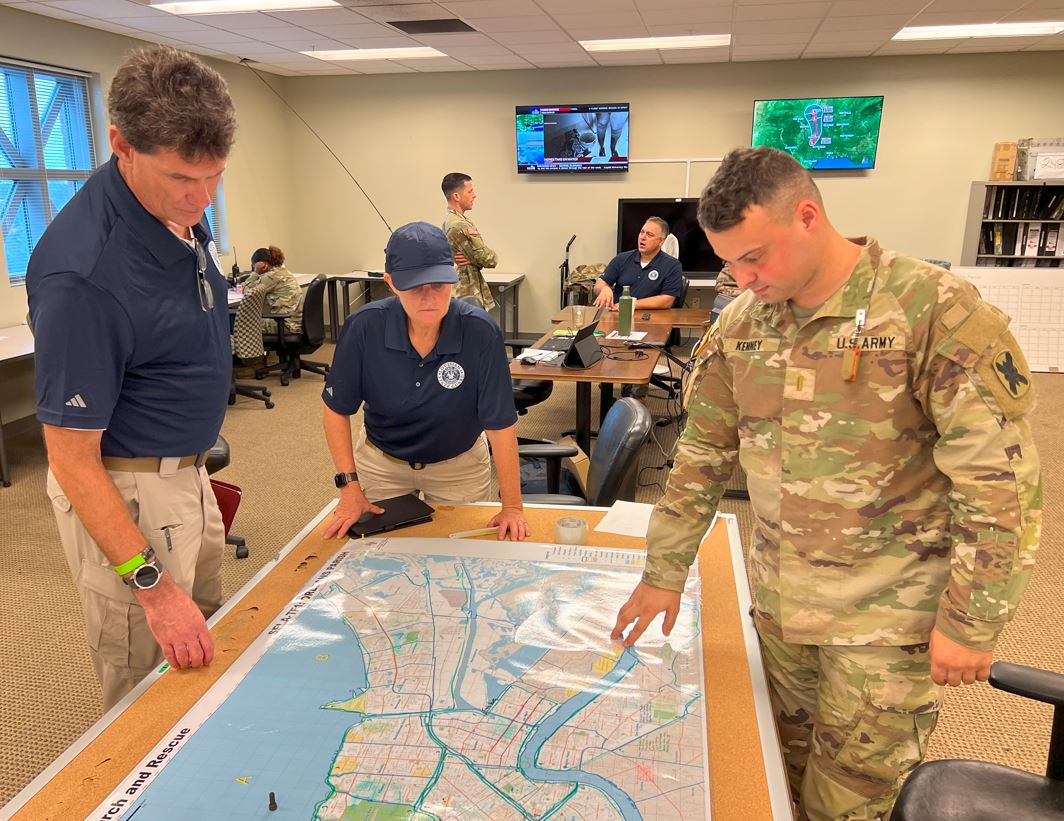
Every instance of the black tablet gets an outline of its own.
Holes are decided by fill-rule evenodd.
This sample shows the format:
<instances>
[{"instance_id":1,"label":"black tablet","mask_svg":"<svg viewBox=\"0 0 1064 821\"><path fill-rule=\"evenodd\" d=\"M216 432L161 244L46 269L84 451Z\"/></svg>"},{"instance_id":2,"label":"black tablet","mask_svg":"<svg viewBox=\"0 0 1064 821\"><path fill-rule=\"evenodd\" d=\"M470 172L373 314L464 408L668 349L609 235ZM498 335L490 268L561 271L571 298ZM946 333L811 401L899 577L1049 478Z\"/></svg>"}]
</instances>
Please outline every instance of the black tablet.
<instances>
[{"instance_id":1,"label":"black tablet","mask_svg":"<svg viewBox=\"0 0 1064 821\"><path fill-rule=\"evenodd\" d=\"M357 522L349 528L348 535L353 539L430 521L434 512L433 508L412 493L375 502L377 506L384 509L384 513L374 515L365 521Z\"/></svg>"}]
</instances>

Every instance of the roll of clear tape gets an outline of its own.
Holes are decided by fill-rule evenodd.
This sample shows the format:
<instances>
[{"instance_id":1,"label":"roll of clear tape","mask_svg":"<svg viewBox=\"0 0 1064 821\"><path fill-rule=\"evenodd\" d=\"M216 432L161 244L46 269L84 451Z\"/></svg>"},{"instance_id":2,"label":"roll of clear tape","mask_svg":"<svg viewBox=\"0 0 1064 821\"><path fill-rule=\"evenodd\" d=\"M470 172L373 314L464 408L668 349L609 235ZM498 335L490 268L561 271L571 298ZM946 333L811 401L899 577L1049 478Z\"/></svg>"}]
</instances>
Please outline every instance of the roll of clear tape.
<instances>
[{"instance_id":1,"label":"roll of clear tape","mask_svg":"<svg viewBox=\"0 0 1064 821\"><path fill-rule=\"evenodd\" d=\"M587 541L588 525L584 519L577 517L564 517L557 520L555 527L555 542L559 544L582 545Z\"/></svg>"}]
</instances>

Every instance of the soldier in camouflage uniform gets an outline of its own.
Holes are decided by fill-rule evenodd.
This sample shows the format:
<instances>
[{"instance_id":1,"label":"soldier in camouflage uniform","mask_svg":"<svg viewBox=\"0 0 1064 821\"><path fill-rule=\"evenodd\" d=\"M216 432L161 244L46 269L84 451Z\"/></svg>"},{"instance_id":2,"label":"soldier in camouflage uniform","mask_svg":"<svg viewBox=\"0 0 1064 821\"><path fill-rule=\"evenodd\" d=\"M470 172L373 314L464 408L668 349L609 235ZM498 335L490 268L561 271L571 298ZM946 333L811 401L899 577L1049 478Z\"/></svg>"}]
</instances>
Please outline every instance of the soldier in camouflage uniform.
<instances>
[{"instance_id":1,"label":"soldier in camouflage uniform","mask_svg":"<svg viewBox=\"0 0 1064 821\"><path fill-rule=\"evenodd\" d=\"M1014 613L1031 574L1039 535L1042 481L1028 419L1034 400L1031 373L1002 313L981 300L974 287L939 267L884 250L872 239L845 240L827 221L819 193L805 169L781 152L760 148L732 151L702 194L698 220L745 292L727 307L701 342L688 399L689 416L666 491L651 518L644 578L619 613L613 639L634 621L625 643L632 644L660 611L670 632L690 566L737 458L746 472L755 521L748 565L759 635L794 799L801 819L887 819L901 777L924 757L941 701L940 685L986 680L997 635Z\"/></svg>"},{"instance_id":2,"label":"soldier in camouflage uniform","mask_svg":"<svg viewBox=\"0 0 1064 821\"><path fill-rule=\"evenodd\" d=\"M454 291L454 297L473 296L477 297L487 312L496 306L490 290L481 272L485 268L495 268L497 264L497 254L486 245L475 225L465 215L471 208L476 197L471 177L454 171L443 178L441 187L448 204L447 214L442 227L455 255L459 279Z\"/></svg>"},{"instance_id":3,"label":"soldier in camouflage uniform","mask_svg":"<svg viewBox=\"0 0 1064 821\"><path fill-rule=\"evenodd\" d=\"M275 246L257 249L252 256L252 264L253 272L243 285L245 292L255 288L265 290L264 313L277 314L291 314L284 321L285 333L300 333L302 326L300 306L302 298L302 291L294 276L284 265L285 258L281 249ZM267 333L277 334L277 321L273 319L264 319L262 323L263 330Z\"/></svg>"}]
</instances>

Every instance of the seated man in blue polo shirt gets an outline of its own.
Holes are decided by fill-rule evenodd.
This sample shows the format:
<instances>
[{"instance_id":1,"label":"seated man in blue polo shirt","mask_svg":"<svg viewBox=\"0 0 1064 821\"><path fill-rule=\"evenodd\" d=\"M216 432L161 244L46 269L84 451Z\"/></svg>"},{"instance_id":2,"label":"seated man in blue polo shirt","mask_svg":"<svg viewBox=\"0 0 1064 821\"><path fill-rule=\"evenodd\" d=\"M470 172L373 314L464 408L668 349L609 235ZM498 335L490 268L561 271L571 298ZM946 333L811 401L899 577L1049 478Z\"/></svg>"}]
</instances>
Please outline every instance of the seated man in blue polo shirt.
<instances>
[{"instance_id":1,"label":"seated man in blue polo shirt","mask_svg":"<svg viewBox=\"0 0 1064 821\"><path fill-rule=\"evenodd\" d=\"M503 508L487 523L503 538L522 540L530 533L521 502L515 411L507 357L499 328L482 308L451 298L458 277L448 240L440 228L421 221L398 227L387 244L384 278L396 296L365 305L344 323L323 393L325 434L336 470L335 482L342 495L323 536L342 537L364 514L383 512L372 502L419 491L429 503L464 503L488 500L491 469L490 440ZM353 448L350 417L364 407L363 427Z\"/></svg>"},{"instance_id":2,"label":"seated man in blue polo shirt","mask_svg":"<svg viewBox=\"0 0 1064 821\"><path fill-rule=\"evenodd\" d=\"M681 297L682 269L679 260L663 252L661 248L669 233L668 222L658 217L649 217L639 233L637 247L634 251L620 253L610 261L601 277L595 283L593 305L618 310L618 302L625 286L629 286L635 310L669 309Z\"/></svg>"}]
</instances>

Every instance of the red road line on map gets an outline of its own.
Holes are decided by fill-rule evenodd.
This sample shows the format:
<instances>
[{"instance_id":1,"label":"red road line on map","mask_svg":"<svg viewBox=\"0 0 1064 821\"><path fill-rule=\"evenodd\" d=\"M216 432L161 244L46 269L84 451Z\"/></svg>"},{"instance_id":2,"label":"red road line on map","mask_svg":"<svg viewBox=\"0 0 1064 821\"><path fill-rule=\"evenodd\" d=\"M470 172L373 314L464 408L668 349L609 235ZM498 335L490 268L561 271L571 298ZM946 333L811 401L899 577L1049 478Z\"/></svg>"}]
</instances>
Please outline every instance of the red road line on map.
<instances>
[{"instance_id":1,"label":"red road line on map","mask_svg":"<svg viewBox=\"0 0 1064 821\"><path fill-rule=\"evenodd\" d=\"M531 699L538 694L530 693L519 709L511 719L507 726L499 736L488 752L489 753L493 752L495 748L505 735L509 729L521 714ZM513 737L510 738L510 743L512 743ZM509 742L507 748L509 747Z\"/></svg>"}]
</instances>

